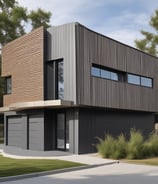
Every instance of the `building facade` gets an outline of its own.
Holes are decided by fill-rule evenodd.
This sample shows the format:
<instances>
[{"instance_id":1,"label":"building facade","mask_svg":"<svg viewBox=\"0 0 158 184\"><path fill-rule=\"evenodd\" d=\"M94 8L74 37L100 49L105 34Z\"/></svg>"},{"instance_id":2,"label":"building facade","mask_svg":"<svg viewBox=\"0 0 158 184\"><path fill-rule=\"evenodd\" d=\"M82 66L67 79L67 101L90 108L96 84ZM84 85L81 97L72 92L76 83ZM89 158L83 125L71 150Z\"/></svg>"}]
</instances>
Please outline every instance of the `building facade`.
<instances>
[{"instance_id":1,"label":"building facade","mask_svg":"<svg viewBox=\"0 0 158 184\"><path fill-rule=\"evenodd\" d=\"M4 96L4 107L0 109L1 113L5 114L5 144L9 146L16 146L26 149L46 151L47 150L62 150L77 154L95 152L96 150L97 137L103 137L108 133L116 136L122 133L128 136L130 129L133 128L141 130L145 136L154 130L155 122L155 112L158 112L158 104L156 100L158 96L158 77L157 73L158 67L158 59L154 57L95 32L78 23L71 23L46 29L42 27L11 42L4 47L2 51L2 76L5 77L6 85L6 93Z\"/></svg>"}]
</instances>

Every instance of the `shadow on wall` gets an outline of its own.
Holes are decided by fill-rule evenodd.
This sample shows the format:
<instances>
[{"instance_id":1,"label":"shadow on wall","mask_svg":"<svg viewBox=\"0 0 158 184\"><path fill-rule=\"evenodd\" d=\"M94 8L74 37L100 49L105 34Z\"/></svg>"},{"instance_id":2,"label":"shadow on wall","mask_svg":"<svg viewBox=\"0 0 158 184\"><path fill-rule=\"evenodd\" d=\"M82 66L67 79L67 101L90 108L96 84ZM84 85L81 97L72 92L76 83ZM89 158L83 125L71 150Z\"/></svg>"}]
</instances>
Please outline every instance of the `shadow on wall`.
<instances>
[{"instance_id":1,"label":"shadow on wall","mask_svg":"<svg viewBox=\"0 0 158 184\"><path fill-rule=\"evenodd\" d=\"M2 124L0 124L0 138L3 138L4 134L4 125Z\"/></svg>"}]
</instances>

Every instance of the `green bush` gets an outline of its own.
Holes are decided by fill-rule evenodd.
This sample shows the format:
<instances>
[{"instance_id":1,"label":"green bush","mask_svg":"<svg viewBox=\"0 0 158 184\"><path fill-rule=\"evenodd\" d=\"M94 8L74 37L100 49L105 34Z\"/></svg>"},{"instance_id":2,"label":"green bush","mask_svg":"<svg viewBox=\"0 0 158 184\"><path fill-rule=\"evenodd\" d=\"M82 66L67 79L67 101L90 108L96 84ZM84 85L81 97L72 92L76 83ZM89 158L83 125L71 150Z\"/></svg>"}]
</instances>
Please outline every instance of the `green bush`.
<instances>
[{"instance_id":1,"label":"green bush","mask_svg":"<svg viewBox=\"0 0 158 184\"><path fill-rule=\"evenodd\" d=\"M153 157L157 157L158 155L158 135L153 133L151 134L147 140L144 140L144 138L141 132L133 129L132 128L130 132L130 136L129 140L126 140L124 135L122 134L116 138L115 138L110 135L105 136L105 139L99 139L99 143L97 145L98 152L103 156L101 157L107 158L120 159L124 158L133 159L140 159Z\"/></svg>"},{"instance_id":2,"label":"green bush","mask_svg":"<svg viewBox=\"0 0 158 184\"><path fill-rule=\"evenodd\" d=\"M102 156L104 158L112 158L113 152L115 148L115 140L111 135L107 135L106 134L105 139L99 139L99 144L97 144L97 148L99 152Z\"/></svg>"},{"instance_id":3,"label":"green bush","mask_svg":"<svg viewBox=\"0 0 158 184\"><path fill-rule=\"evenodd\" d=\"M113 150L113 154L112 154L114 159L121 159L126 157L127 155L127 143L124 135L122 134L119 136L118 137L115 141L115 150Z\"/></svg>"},{"instance_id":4,"label":"green bush","mask_svg":"<svg viewBox=\"0 0 158 184\"><path fill-rule=\"evenodd\" d=\"M154 157L158 156L158 134L152 133L149 137L149 138L146 142L146 149L149 157Z\"/></svg>"},{"instance_id":5,"label":"green bush","mask_svg":"<svg viewBox=\"0 0 158 184\"><path fill-rule=\"evenodd\" d=\"M143 158L145 153L144 152L144 139L141 132L139 131L137 131L133 129L131 129L130 134L130 138L128 144L127 157L130 159L139 159Z\"/></svg>"}]
</instances>

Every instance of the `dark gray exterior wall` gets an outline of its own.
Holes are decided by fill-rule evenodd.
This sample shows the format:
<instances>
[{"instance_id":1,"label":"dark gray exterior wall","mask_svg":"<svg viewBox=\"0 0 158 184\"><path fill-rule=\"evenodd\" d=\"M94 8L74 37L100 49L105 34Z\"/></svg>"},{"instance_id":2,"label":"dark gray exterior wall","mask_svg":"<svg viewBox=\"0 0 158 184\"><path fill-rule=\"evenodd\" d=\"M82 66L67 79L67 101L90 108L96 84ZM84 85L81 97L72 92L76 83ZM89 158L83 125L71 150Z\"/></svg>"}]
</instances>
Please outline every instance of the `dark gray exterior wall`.
<instances>
[{"instance_id":1,"label":"dark gray exterior wall","mask_svg":"<svg viewBox=\"0 0 158 184\"><path fill-rule=\"evenodd\" d=\"M158 63L158 59L135 49L120 43L90 30L79 24L76 24L76 66L77 78L76 76L77 84L77 95L76 100L78 105L85 105L98 107L102 107L133 110L143 111L158 112L158 103L155 103L155 101L158 97L158 77L157 73ZM91 69L92 63L93 63L121 71L135 74L153 78L154 80L153 88L142 87L130 84L124 82L120 82L92 77L91 74Z\"/></svg>"},{"instance_id":2,"label":"dark gray exterior wall","mask_svg":"<svg viewBox=\"0 0 158 184\"><path fill-rule=\"evenodd\" d=\"M129 111L115 111L111 110L93 109L85 109L85 108L79 110L79 153L87 153L96 152L96 148L95 146L98 141L97 142L97 137L102 138L104 138L106 134L110 134L114 136L117 136L123 133L128 137L131 128L142 131L143 135L146 136L153 131L154 127L154 113L139 112Z\"/></svg>"}]
</instances>

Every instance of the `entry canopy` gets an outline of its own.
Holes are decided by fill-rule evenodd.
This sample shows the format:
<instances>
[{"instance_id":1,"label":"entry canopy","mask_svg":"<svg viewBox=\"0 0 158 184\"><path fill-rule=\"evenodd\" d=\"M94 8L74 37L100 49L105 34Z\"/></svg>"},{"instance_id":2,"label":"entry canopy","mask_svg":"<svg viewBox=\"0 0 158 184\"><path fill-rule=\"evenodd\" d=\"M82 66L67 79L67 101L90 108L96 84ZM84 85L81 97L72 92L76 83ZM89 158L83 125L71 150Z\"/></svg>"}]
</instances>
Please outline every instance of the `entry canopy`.
<instances>
[{"instance_id":1,"label":"entry canopy","mask_svg":"<svg viewBox=\"0 0 158 184\"><path fill-rule=\"evenodd\" d=\"M38 101L24 102L11 104L10 106L6 107L4 107L0 108L0 113L2 113L10 111L18 111L32 109L49 108L59 108L70 107L74 105L75 104L71 101L57 100L48 100L44 101Z\"/></svg>"}]
</instances>

